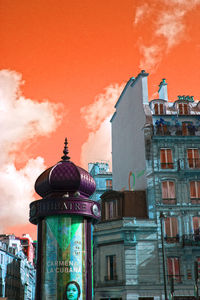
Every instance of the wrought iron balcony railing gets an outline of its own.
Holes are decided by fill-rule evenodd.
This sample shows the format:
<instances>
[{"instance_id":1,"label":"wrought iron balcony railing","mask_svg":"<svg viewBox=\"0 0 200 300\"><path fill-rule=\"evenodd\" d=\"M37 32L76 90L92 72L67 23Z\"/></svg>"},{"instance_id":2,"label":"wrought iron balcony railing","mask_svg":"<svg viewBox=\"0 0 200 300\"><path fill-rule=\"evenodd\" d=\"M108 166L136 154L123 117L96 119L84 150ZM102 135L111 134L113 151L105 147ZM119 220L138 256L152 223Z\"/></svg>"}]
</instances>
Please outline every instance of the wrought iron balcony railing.
<instances>
[{"instance_id":1,"label":"wrought iron balcony railing","mask_svg":"<svg viewBox=\"0 0 200 300\"><path fill-rule=\"evenodd\" d=\"M200 204L200 198L191 198L190 202L191 200L191 204Z\"/></svg>"},{"instance_id":2,"label":"wrought iron balcony railing","mask_svg":"<svg viewBox=\"0 0 200 300\"><path fill-rule=\"evenodd\" d=\"M167 163L169 162L165 163L161 163L161 169L173 169L174 167L174 163L172 162Z\"/></svg>"},{"instance_id":3,"label":"wrought iron balcony railing","mask_svg":"<svg viewBox=\"0 0 200 300\"><path fill-rule=\"evenodd\" d=\"M200 246L200 234L196 234L194 233L192 234L184 234L182 238L182 243L183 247L186 246Z\"/></svg>"},{"instance_id":4,"label":"wrought iron balcony railing","mask_svg":"<svg viewBox=\"0 0 200 300\"><path fill-rule=\"evenodd\" d=\"M165 241L168 243L178 243L179 241L179 235L178 234L175 236L171 237L166 235L165 237Z\"/></svg>"},{"instance_id":5,"label":"wrought iron balcony railing","mask_svg":"<svg viewBox=\"0 0 200 300\"><path fill-rule=\"evenodd\" d=\"M200 168L200 158L188 159L180 158L182 159L178 159L172 162L160 162L160 169L163 170L171 170L169 169L176 170L190 170L188 171L199 170Z\"/></svg>"},{"instance_id":6,"label":"wrought iron balcony railing","mask_svg":"<svg viewBox=\"0 0 200 300\"><path fill-rule=\"evenodd\" d=\"M170 205L173 205L177 203L176 198L163 198L162 201L162 203L168 205L166 204Z\"/></svg>"},{"instance_id":7,"label":"wrought iron balcony railing","mask_svg":"<svg viewBox=\"0 0 200 300\"><path fill-rule=\"evenodd\" d=\"M182 283L180 282L182 282L181 278L185 276L184 275L176 274L170 274L172 275L167 275L169 284L173 278L174 282Z\"/></svg>"},{"instance_id":8,"label":"wrought iron balcony railing","mask_svg":"<svg viewBox=\"0 0 200 300\"><path fill-rule=\"evenodd\" d=\"M200 129L199 125L198 127L191 124L187 124L186 126L177 125L170 125L161 124L153 126L153 134L156 136L195 136L195 135L199 136L200 134Z\"/></svg>"}]
</instances>

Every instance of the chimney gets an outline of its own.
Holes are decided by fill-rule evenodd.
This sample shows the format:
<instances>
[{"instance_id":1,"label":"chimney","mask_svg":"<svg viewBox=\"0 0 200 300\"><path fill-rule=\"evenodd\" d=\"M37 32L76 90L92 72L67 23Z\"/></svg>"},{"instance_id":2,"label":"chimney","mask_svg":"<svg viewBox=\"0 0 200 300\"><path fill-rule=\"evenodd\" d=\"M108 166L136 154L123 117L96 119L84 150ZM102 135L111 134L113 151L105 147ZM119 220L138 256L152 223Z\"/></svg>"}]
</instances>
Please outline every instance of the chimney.
<instances>
[{"instance_id":1,"label":"chimney","mask_svg":"<svg viewBox=\"0 0 200 300\"><path fill-rule=\"evenodd\" d=\"M165 77L164 80L163 78L159 85L159 89L158 91L159 95L159 99L162 99L168 101L167 85Z\"/></svg>"}]
</instances>

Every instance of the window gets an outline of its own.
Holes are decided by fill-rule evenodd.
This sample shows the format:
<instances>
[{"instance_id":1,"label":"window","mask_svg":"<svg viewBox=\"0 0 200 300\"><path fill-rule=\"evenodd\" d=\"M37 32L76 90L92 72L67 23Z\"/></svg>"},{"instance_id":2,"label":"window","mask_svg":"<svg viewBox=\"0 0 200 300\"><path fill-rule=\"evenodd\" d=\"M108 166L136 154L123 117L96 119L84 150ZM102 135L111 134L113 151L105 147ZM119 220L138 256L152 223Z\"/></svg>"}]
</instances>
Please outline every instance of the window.
<instances>
[{"instance_id":1,"label":"window","mask_svg":"<svg viewBox=\"0 0 200 300\"><path fill-rule=\"evenodd\" d=\"M194 125L193 126L192 122L183 122L182 125L182 135L185 136L191 135L194 136L195 134L196 129Z\"/></svg>"},{"instance_id":2,"label":"window","mask_svg":"<svg viewBox=\"0 0 200 300\"><path fill-rule=\"evenodd\" d=\"M182 134L183 136L187 136L188 134L188 124L184 122L182 124Z\"/></svg>"},{"instance_id":3,"label":"window","mask_svg":"<svg viewBox=\"0 0 200 300\"><path fill-rule=\"evenodd\" d=\"M200 149L195 149L195 148L193 149L187 149L187 156L188 164L189 168L200 168L199 150Z\"/></svg>"},{"instance_id":4,"label":"window","mask_svg":"<svg viewBox=\"0 0 200 300\"><path fill-rule=\"evenodd\" d=\"M118 216L118 201L116 200L111 200L113 201L109 201L105 202L105 218L106 220L113 219L117 218Z\"/></svg>"},{"instance_id":5,"label":"window","mask_svg":"<svg viewBox=\"0 0 200 300\"><path fill-rule=\"evenodd\" d=\"M170 133L169 128L167 124L160 124L156 126L156 134L159 135L170 135Z\"/></svg>"},{"instance_id":6,"label":"window","mask_svg":"<svg viewBox=\"0 0 200 300\"><path fill-rule=\"evenodd\" d=\"M199 236L200 234L200 217L196 216L197 217L193 217L193 230L194 234Z\"/></svg>"},{"instance_id":7,"label":"window","mask_svg":"<svg viewBox=\"0 0 200 300\"><path fill-rule=\"evenodd\" d=\"M170 149L161 149L160 152L160 156L161 168L164 169L172 169L173 167L172 152L172 150Z\"/></svg>"},{"instance_id":8,"label":"window","mask_svg":"<svg viewBox=\"0 0 200 300\"><path fill-rule=\"evenodd\" d=\"M116 255L109 255L111 256L106 256L107 273L107 275L105 279L108 280L117 280L116 271Z\"/></svg>"},{"instance_id":9,"label":"window","mask_svg":"<svg viewBox=\"0 0 200 300\"><path fill-rule=\"evenodd\" d=\"M179 259L180 258L175 257L168 257L167 260L168 276L169 283L171 278L172 278L177 282L181 282L180 268Z\"/></svg>"},{"instance_id":10,"label":"window","mask_svg":"<svg viewBox=\"0 0 200 300\"><path fill-rule=\"evenodd\" d=\"M200 181L191 181L190 184L190 195L191 203L194 204L200 204Z\"/></svg>"},{"instance_id":11,"label":"window","mask_svg":"<svg viewBox=\"0 0 200 300\"><path fill-rule=\"evenodd\" d=\"M184 103L186 104L183 103L181 103L178 105L179 115L185 115L189 114L189 108L188 104Z\"/></svg>"},{"instance_id":12,"label":"window","mask_svg":"<svg viewBox=\"0 0 200 300\"><path fill-rule=\"evenodd\" d=\"M108 179L106 181L106 190L112 190L112 180Z\"/></svg>"},{"instance_id":13,"label":"window","mask_svg":"<svg viewBox=\"0 0 200 300\"><path fill-rule=\"evenodd\" d=\"M163 204L176 204L175 193L175 185L173 181L163 181L162 184L162 200Z\"/></svg>"},{"instance_id":14,"label":"window","mask_svg":"<svg viewBox=\"0 0 200 300\"><path fill-rule=\"evenodd\" d=\"M177 242L179 241L178 230L178 221L176 217L167 217L165 220L165 228L166 240L168 243L172 243Z\"/></svg>"},{"instance_id":15,"label":"window","mask_svg":"<svg viewBox=\"0 0 200 300\"><path fill-rule=\"evenodd\" d=\"M164 114L164 106L161 102L160 104L156 103L155 103L154 107L154 111L155 115L160 115Z\"/></svg>"}]
</instances>

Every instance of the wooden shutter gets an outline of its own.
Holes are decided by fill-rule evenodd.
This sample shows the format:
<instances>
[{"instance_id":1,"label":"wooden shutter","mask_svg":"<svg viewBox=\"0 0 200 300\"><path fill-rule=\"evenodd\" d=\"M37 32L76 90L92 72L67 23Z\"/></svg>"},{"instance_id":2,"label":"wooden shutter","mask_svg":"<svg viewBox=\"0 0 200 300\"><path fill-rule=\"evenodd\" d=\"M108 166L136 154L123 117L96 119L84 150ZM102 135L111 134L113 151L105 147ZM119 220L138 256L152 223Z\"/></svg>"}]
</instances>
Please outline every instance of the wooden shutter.
<instances>
[{"instance_id":1,"label":"wooden shutter","mask_svg":"<svg viewBox=\"0 0 200 300\"><path fill-rule=\"evenodd\" d=\"M154 105L154 111L157 116L158 114L158 104L156 102Z\"/></svg>"},{"instance_id":2,"label":"wooden shutter","mask_svg":"<svg viewBox=\"0 0 200 300\"><path fill-rule=\"evenodd\" d=\"M197 198L196 191L196 186L195 181L191 181L190 184L190 198Z\"/></svg>"},{"instance_id":3,"label":"wooden shutter","mask_svg":"<svg viewBox=\"0 0 200 300\"><path fill-rule=\"evenodd\" d=\"M178 221L176 217L169 217L165 219L165 232L168 237L176 237L178 233Z\"/></svg>"},{"instance_id":4,"label":"wooden shutter","mask_svg":"<svg viewBox=\"0 0 200 300\"><path fill-rule=\"evenodd\" d=\"M164 114L164 108L163 104L160 104L160 114Z\"/></svg>"},{"instance_id":5,"label":"wooden shutter","mask_svg":"<svg viewBox=\"0 0 200 300\"><path fill-rule=\"evenodd\" d=\"M163 199L167 199L168 197L168 186L167 181L163 181L165 182L162 182L162 197Z\"/></svg>"},{"instance_id":6,"label":"wooden shutter","mask_svg":"<svg viewBox=\"0 0 200 300\"><path fill-rule=\"evenodd\" d=\"M193 156L193 149L187 149L187 155L189 168L193 168L194 167Z\"/></svg>"},{"instance_id":7,"label":"wooden shutter","mask_svg":"<svg viewBox=\"0 0 200 300\"><path fill-rule=\"evenodd\" d=\"M175 257L177 258L174 258L174 264L175 276L175 280L178 282L182 281L181 280L180 273L180 269L179 258Z\"/></svg>"},{"instance_id":8,"label":"wooden shutter","mask_svg":"<svg viewBox=\"0 0 200 300\"><path fill-rule=\"evenodd\" d=\"M173 199L175 198L175 185L173 181L169 181L168 183L169 187L168 192L169 190L168 198Z\"/></svg>"},{"instance_id":9,"label":"wooden shutter","mask_svg":"<svg viewBox=\"0 0 200 300\"><path fill-rule=\"evenodd\" d=\"M183 105L181 104L179 104L179 114L182 115L183 113Z\"/></svg>"},{"instance_id":10,"label":"wooden shutter","mask_svg":"<svg viewBox=\"0 0 200 300\"><path fill-rule=\"evenodd\" d=\"M168 275L168 279L170 282L170 277L173 276L173 259L171 258L167 258L167 263Z\"/></svg>"},{"instance_id":11,"label":"wooden shutter","mask_svg":"<svg viewBox=\"0 0 200 300\"><path fill-rule=\"evenodd\" d=\"M160 157L161 167L162 169L166 169L166 162L165 149L161 149L160 152Z\"/></svg>"},{"instance_id":12,"label":"wooden shutter","mask_svg":"<svg viewBox=\"0 0 200 300\"><path fill-rule=\"evenodd\" d=\"M188 104L184 104L184 114L188 114Z\"/></svg>"},{"instance_id":13,"label":"wooden shutter","mask_svg":"<svg viewBox=\"0 0 200 300\"><path fill-rule=\"evenodd\" d=\"M200 168L199 153L199 149L193 149L193 153L194 161L195 168Z\"/></svg>"},{"instance_id":14,"label":"wooden shutter","mask_svg":"<svg viewBox=\"0 0 200 300\"><path fill-rule=\"evenodd\" d=\"M185 136L187 135L187 124L186 123L182 123L182 135Z\"/></svg>"},{"instance_id":15,"label":"wooden shutter","mask_svg":"<svg viewBox=\"0 0 200 300\"><path fill-rule=\"evenodd\" d=\"M193 229L194 233L197 233L197 230L199 233L200 223L200 217L193 217Z\"/></svg>"},{"instance_id":16,"label":"wooden shutter","mask_svg":"<svg viewBox=\"0 0 200 300\"><path fill-rule=\"evenodd\" d=\"M170 218L171 220L171 228L172 236L175 237L177 236L178 232L178 221L176 217L172 217Z\"/></svg>"},{"instance_id":17,"label":"wooden shutter","mask_svg":"<svg viewBox=\"0 0 200 300\"><path fill-rule=\"evenodd\" d=\"M172 153L171 149L167 149L167 163L168 163L167 167L171 169L172 167L173 169L172 157Z\"/></svg>"}]
</instances>

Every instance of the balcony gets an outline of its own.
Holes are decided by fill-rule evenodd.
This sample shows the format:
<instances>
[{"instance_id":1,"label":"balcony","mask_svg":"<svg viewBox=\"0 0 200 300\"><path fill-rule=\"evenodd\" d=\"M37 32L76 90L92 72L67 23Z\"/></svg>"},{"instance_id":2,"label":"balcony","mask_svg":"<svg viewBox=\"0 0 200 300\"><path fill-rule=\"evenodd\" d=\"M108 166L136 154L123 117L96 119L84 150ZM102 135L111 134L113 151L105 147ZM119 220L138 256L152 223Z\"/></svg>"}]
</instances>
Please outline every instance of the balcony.
<instances>
[{"instance_id":1,"label":"balcony","mask_svg":"<svg viewBox=\"0 0 200 300\"><path fill-rule=\"evenodd\" d=\"M166 235L164 239L165 239L166 242L171 244L172 243L179 243L179 235L177 234L176 236L172 237Z\"/></svg>"},{"instance_id":2,"label":"balcony","mask_svg":"<svg viewBox=\"0 0 200 300\"><path fill-rule=\"evenodd\" d=\"M191 124L186 125L188 126L174 125L171 125L160 124L153 126L153 135L158 136L200 136L200 127L195 126Z\"/></svg>"},{"instance_id":3,"label":"balcony","mask_svg":"<svg viewBox=\"0 0 200 300\"><path fill-rule=\"evenodd\" d=\"M174 275L167 275L168 279L168 283L171 283L172 280L177 283L181 283L182 282L181 277L184 277L184 275L176 274L172 274Z\"/></svg>"},{"instance_id":4,"label":"balcony","mask_svg":"<svg viewBox=\"0 0 200 300\"><path fill-rule=\"evenodd\" d=\"M190 203L193 204L200 204L200 198L191 198Z\"/></svg>"},{"instance_id":5,"label":"balcony","mask_svg":"<svg viewBox=\"0 0 200 300\"><path fill-rule=\"evenodd\" d=\"M200 234L184 234L182 238L182 245L183 247L188 246L200 246Z\"/></svg>"},{"instance_id":6,"label":"balcony","mask_svg":"<svg viewBox=\"0 0 200 300\"><path fill-rule=\"evenodd\" d=\"M174 205L178 202L176 202L176 198L163 198L162 201L163 204L170 205Z\"/></svg>"},{"instance_id":7,"label":"balcony","mask_svg":"<svg viewBox=\"0 0 200 300\"><path fill-rule=\"evenodd\" d=\"M173 169L174 167L174 163L170 162L165 162L167 163L163 162L165 163L160 163L161 167L161 169Z\"/></svg>"},{"instance_id":8,"label":"balcony","mask_svg":"<svg viewBox=\"0 0 200 300\"><path fill-rule=\"evenodd\" d=\"M176 170L180 171L182 170L192 172L199 171L200 167L200 158L196 158L192 159L177 159L176 161L172 162L161 162L160 165L160 170Z\"/></svg>"}]
</instances>

